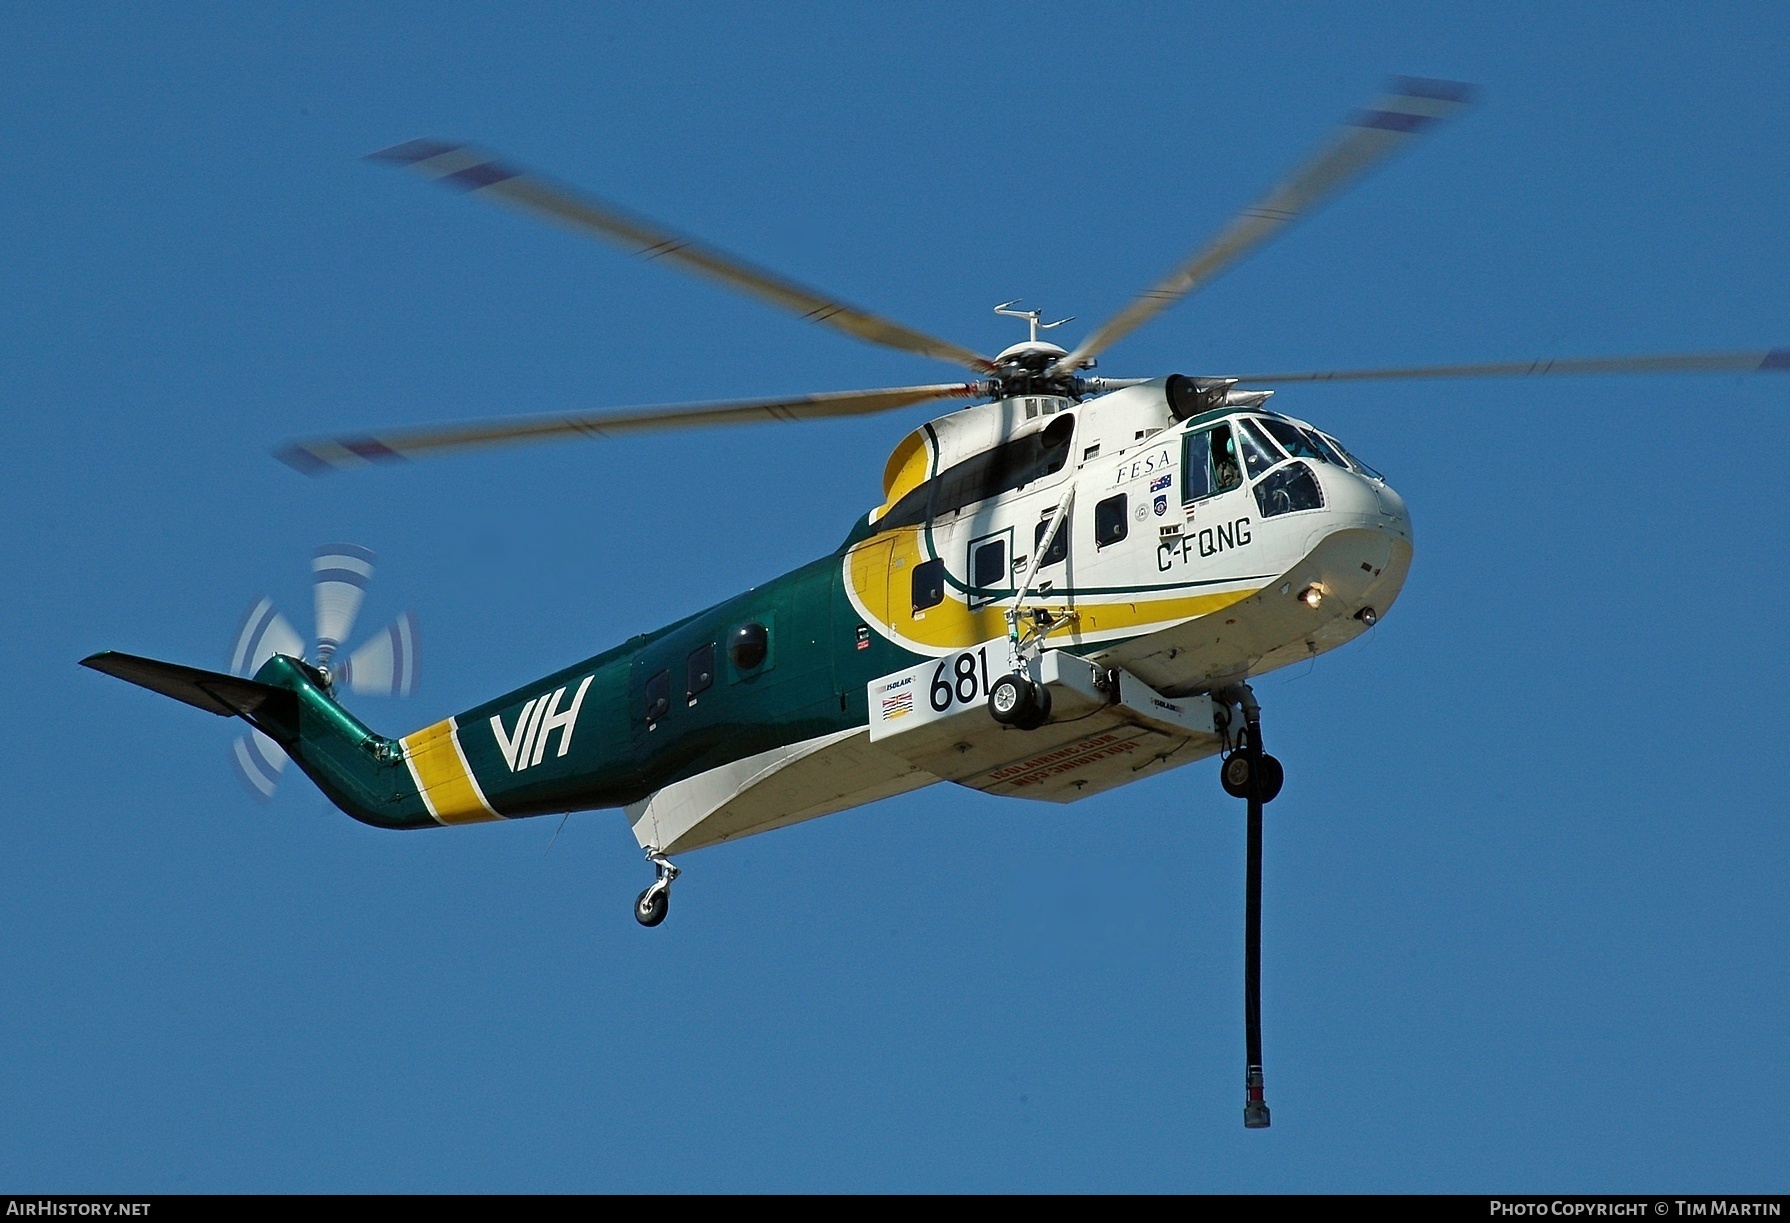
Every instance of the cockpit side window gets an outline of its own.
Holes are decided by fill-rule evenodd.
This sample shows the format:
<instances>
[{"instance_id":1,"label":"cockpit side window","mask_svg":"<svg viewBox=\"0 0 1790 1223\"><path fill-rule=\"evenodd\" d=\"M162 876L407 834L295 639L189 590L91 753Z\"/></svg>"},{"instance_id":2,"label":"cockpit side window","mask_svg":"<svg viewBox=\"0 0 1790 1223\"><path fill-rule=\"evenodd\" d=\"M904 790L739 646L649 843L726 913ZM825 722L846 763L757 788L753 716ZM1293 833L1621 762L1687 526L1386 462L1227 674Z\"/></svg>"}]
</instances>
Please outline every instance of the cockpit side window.
<instances>
[{"instance_id":1,"label":"cockpit side window","mask_svg":"<svg viewBox=\"0 0 1790 1223\"><path fill-rule=\"evenodd\" d=\"M1241 447L1248 474L1253 481L1282 459L1281 452L1262 430L1260 423L1251 419L1243 418L1238 421Z\"/></svg>"},{"instance_id":2,"label":"cockpit side window","mask_svg":"<svg viewBox=\"0 0 1790 1223\"><path fill-rule=\"evenodd\" d=\"M1183 502L1190 502L1238 488L1243 480L1238 460L1237 446L1229 423L1186 434L1184 442L1183 457Z\"/></svg>"}]
</instances>

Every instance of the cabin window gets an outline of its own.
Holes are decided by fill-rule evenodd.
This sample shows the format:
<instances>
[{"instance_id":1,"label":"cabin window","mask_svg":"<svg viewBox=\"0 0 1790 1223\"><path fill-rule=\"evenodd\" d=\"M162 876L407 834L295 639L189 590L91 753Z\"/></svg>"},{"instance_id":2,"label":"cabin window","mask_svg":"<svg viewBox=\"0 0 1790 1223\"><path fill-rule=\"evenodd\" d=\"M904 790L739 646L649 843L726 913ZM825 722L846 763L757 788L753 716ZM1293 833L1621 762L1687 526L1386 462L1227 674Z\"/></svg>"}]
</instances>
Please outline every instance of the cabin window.
<instances>
[{"instance_id":1,"label":"cabin window","mask_svg":"<svg viewBox=\"0 0 1790 1223\"><path fill-rule=\"evenodd\" d=\"M1122 493L1098 502L1095 511L1095 538L1097 547L1104 547L1118 542L1126 538L1128 531L1127 495Z\"/></svg>"},{"instance_id":2,"label":"cabin window","mask_svg":"<svg viewBox=\"0 0 1790 1223\"><path fill-rule=\"evenodd\" d=\"M914 525L1015 489L1061 471L1069 456L1074 427L1073 413L1062 413L1044 430L1002 444L961 462L909 492L876 524L879 531Z\"/></svg>"},{"instance_id":3,"label":"cabin window","mask_svg":"<svg viewBox=\"0 0 1790 1223\"><path fill-rule=\"evenodd\" d=\"M977 587L988 588L1004 586L1007 575L1006 542L1003 538L981 544L975 549L973 567L973 582Z\"/></svg>"},{"instance_id":4,"label":"cabin window","mask_svg":"<svg viewBox=\"0 0 1790 1223\"><path fill-rule=\"evenodd\" d=\"M912 605L914 612L920 612L942 603L945 595L945 568L943 558L934 558L914 567L912 574Z\"/></svg>"},{"instance_id":5,"label":"cabin window","mask_svg":"<svg viewBox=\"0 0 1790 1223\"><path fill-rule=\"evenodd\" d=\"M1236 444L1229 424L1219 424L1209 428L1189 433L1185 436L1182 468L1183 502L1189 502L1230 491L1242 485L1242 476L1238 461Z\"/></svg>"},{"instance_id":6,"label":"cabin window","mask_svg":"<svg viewBox=\"0 0 1790 1223\"><path fill-rule=\"evenodd\" d=\"M972 607L981 606L1000 598L1010 584L1009 571L1010 542L1013 532L1009 529L971 542L969 553L969 569L972 592L969 602Z\"/></svg>"},{"instance_id":7,"label":"cabin window","mask_svg":"<svg viewBox=\"0 0 1790 1223\"><path fill-rule=\"evenodd\" d=\"M1039 568L1064 561L1068 555L1069 539L1071 523L1066 518L1063 525L1055 534L1048 549L1044 550L1038 564ZM1053 519L1048 518L1036 525L1034 541L1034 550L1041 549L1046 535L1050 529Z\"/></svg>"},{"instance_id":8,"label":"cabin window","mask_svg":"<svg viewBox=\"0 0 1790 1223\"><path fill-rule=\"evenodd\" d=\"M693 703L698 695L712 686L714 680L715 658L715 645L711 642L699 647L688 655L686 664L687 678L687 700Z\"/></svg>"},{"instance_id":9,"label":"cabin window","mask_svg":"<svg viewBox=\"0 0 1790 1223\"><path fill-rule=\"evenodd\" d=\"M1299 511L1322 508L1324 503L1321 489L1311 468L1303 462L1294 462L1275 470L1254 486L1254 495L1263 518Z\"/></svg>"},{"instance_id":10,"label":"cabin window","mask_svg":"<svg viewBox=\"0 0 1790 1223\"><path fill-rule=\"evenodd\" d=\"M755 671L767 659L769 644L768 631L762 623L750 622L736 628L731 635L728 648L729 656L736 667L743 672Z\"/></svg>"},{"instance_id":11,"label":"cabin window","mask_svg":"<svg viewBox=\"0 0 1790 1223\"><path fill-rule=\"evenodd\" d=\"M670 705L670 682L668 670L661 670L646 681L645 688L645 719L648 724L655 723L668 712Z\"/></svg>"},{"instance_id":12,"label":"cabin window","mask_svg":"<svg viewBox=\"0 0 1790 1223\"><path fill-rule=\"evenodd\" d=\"M1252 480L1259 477L1284 457L1275 445L1262 430L1258 422L1245 418L1238 421L1241 449L1248 474Z\"/></svg>"}]
</instances>

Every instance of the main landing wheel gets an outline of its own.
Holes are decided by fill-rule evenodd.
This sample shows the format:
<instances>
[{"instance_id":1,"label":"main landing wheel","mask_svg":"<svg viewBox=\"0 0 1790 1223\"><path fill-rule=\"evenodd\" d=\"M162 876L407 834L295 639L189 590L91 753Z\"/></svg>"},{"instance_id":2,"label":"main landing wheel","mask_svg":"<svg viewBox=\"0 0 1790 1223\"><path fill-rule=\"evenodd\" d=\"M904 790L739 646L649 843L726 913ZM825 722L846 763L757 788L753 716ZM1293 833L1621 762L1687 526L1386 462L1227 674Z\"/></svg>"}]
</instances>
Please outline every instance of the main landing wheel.
<instances>
[{"instance_id":1,"label":"main landing wheel","mask_svg":"<svg viewBox=\"0 0 1790 1223\"><path fill-rule=\"evenodd\" d=\"M1234 798L1245 799L1249 797L1250 783L1250 754L1245 750L1239 749L1226 758L1221 768L1221 784L1226 792ZM1284 783L1284 770L1278 759L1264 752L1261 756L1261 802L1270 802L1279 794Z\"/></svg>"},{"instance_id":2,"label":"main landing wheel","mask_svg":"<svg viewBox=\"0 0 1790 1223\"><path fill-rule=\"evenodd\" d=\"M1049 690L1019 675L1008 674L995 681L989 691L988 706L991 715L998 723L1024 730L1036 729L1048 721L1050 710Z\"/></svg>"},{"instance_id":3,"label":"main landing wheel","mask_svg":"<svg viewBox=\"0 0 1790 1223\"><path fill-rule=\"evenodd\" d=\"M668 912L669 888L656 883L644 890L639 896L634 907L634 916L643 927L655 927L664 920Z\"/></svg>"}]
</instances>

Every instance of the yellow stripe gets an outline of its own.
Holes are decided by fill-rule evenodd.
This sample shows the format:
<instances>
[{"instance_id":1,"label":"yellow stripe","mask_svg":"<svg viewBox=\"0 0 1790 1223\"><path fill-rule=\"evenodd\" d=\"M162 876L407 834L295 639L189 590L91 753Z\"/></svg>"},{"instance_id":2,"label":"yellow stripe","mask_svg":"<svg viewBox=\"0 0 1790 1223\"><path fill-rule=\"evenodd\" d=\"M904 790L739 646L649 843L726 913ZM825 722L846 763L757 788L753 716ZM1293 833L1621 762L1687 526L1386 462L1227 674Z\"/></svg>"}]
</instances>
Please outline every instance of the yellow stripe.
<instances>
[{"instance_id":1,"label":"yellow stripe","mask_svg":"<svg viewBox=\"0 0 1790 1223\"><path fill-rule=\"evenodd\" d=\"M456 824L487 821L501 818L488 804L458 745L454 720L450 718L401 739L407 764L430 814L441 824Z\"/></svg>"},{"instance_id":2,"label":"yellow stripe","mask_svg":"<svg viewBox=\"0 0 1790 1223\"><path fill-rule=\"evenodd\" d=\"M993 603L971 609L960 592L950 589L944 602L915 616L911 604L908 579L913 567L925 559L921 547L921 528L900 528L863 542L851 551L845 562L850 589L861 609L901 645L939 652L964 649L1006 634L1005 604ZM1054 646L1071 645L1208 615L1256 594L1258 587L1226 591L1193 593L1162 592L1158 597L1124 596L1075 597L1071 603L1047 598L1036 601L1064 618L1047 636Z\"/></svg>"}]
</instances>

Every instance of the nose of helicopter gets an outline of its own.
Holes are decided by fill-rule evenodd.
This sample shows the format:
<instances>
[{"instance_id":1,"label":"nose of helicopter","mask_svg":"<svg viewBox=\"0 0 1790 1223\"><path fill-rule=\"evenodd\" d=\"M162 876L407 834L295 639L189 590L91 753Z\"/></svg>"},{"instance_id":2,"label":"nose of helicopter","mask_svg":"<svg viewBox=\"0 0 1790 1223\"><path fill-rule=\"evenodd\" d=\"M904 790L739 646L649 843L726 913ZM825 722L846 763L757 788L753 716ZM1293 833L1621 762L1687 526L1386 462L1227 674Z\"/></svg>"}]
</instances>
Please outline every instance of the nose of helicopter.
<instances>
[{"instance_id":1,"label":"nose of helicopter","mask_svg":"<svg viewBox=\"0 0 1790 1223\"><path fill-rule=\"evenodd\" d=\"M1330 465L1321 474L1326 513L1307 541L1306 550L1320 575L1318 584L1324 594L1325 610L1335 617L1333 632L1359 632L1363 626L1372 627L1401 593L1413 554L1413 534L1409 510L1403 498L1382 479Z\"/></svg>"},{"instance_id":2,"label":"nose of helicopter","mask_svg":"<svg viewBox=\"0 0 1790 1223\"><path fill-rule=\"evenodd\" d=\"M1413 543L1412 528L1408 507L1403 497L1382 480L1378 481L1368 481L1379 504L1381 529L1402 539L1408 544Z\"/></svg>"},{"instance_id":3,"label":"nose of helicopter","mask_svg":"<svg viewBox=\"0 0 1790 1223\"><path fill-rule=\"evenodd\" d=\"M1383 532L1411 543L1412 536L1410 516L1405 500L1382 479L1333 466L1320 469L1327 529L1368 529Z\"/></svg>"}]
</instances>

